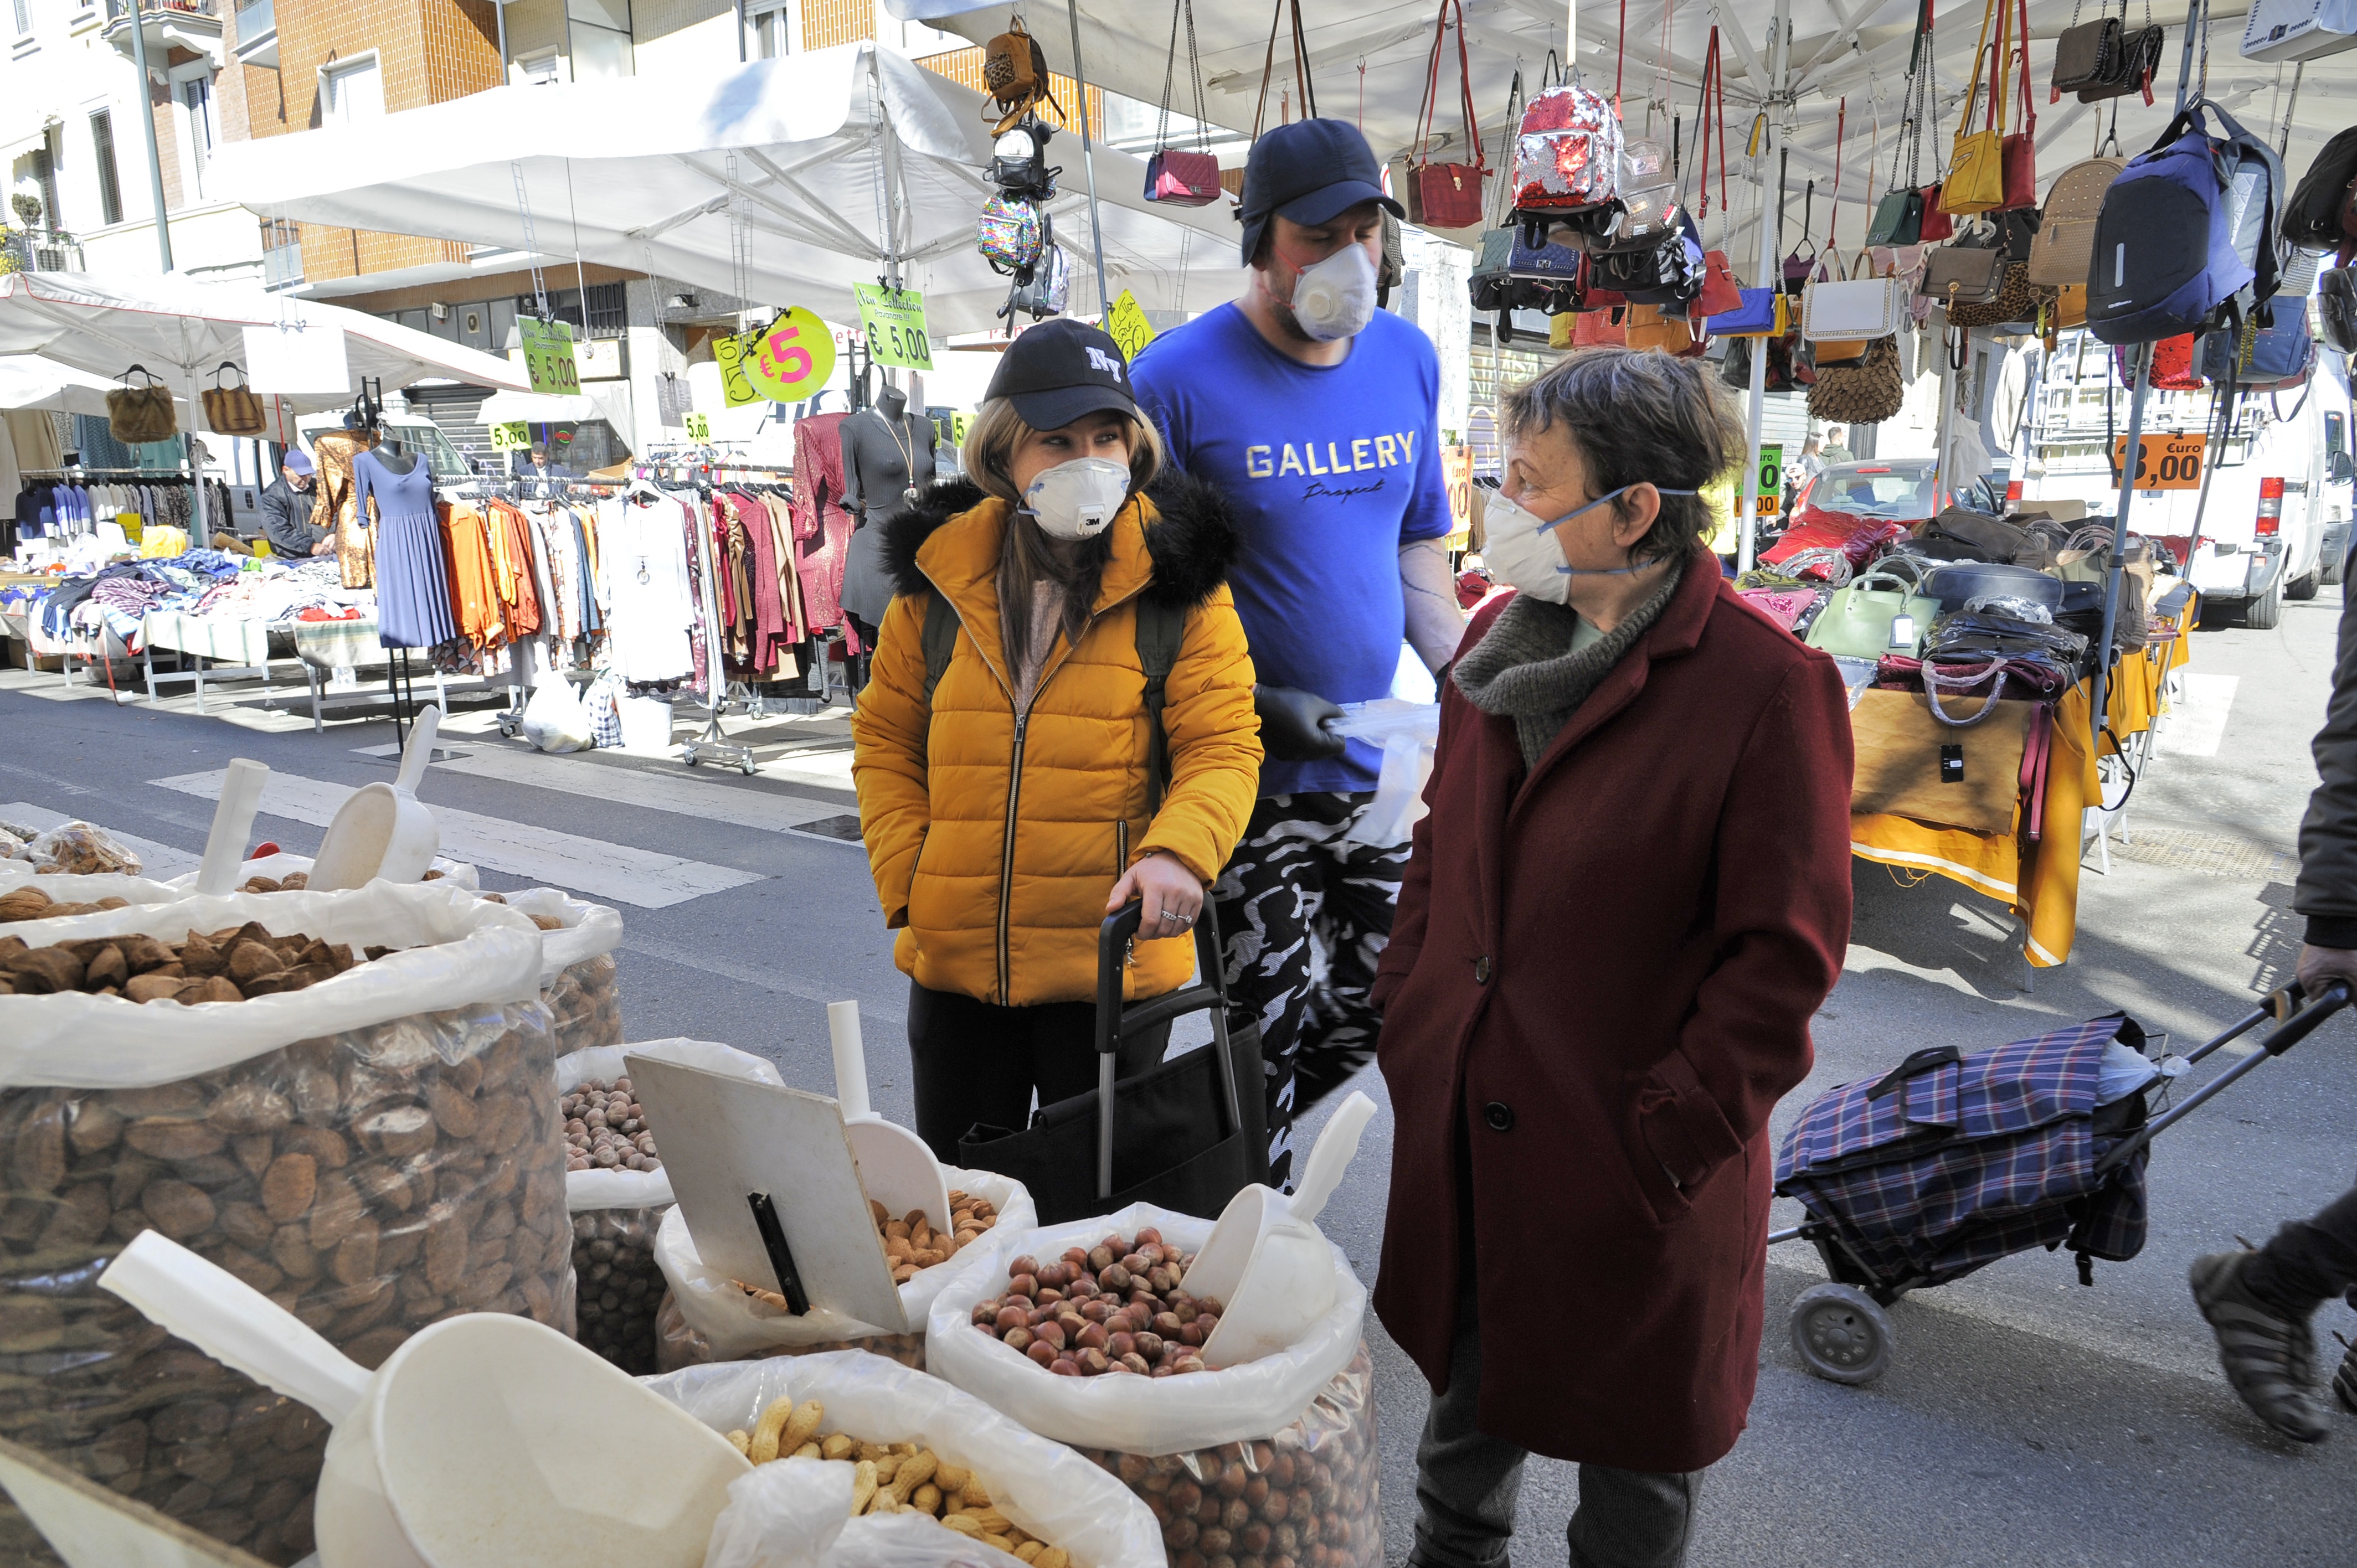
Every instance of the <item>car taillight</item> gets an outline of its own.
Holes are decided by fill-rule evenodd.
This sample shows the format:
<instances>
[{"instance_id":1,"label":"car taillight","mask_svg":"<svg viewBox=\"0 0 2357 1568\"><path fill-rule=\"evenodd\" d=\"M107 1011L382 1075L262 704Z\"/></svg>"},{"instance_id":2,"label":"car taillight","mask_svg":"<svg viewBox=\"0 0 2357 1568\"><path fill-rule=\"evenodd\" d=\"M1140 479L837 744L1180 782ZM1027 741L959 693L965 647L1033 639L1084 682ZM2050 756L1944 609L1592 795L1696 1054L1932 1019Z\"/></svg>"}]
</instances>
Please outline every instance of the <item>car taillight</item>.
<instances>
[{"instance_id":1,"label":"car taillight","mask_svg":"<svg viewBox=\"0 0 2357 1568\"><path fill-rule=\"evenodd\" d=\"M2016 478L2007 483L2005 499L2008 506L2021 501L2024 498L2025 480Z\"/></svg>"},{"instance_id":2,"label":"car taillight","mask_svg":"<svg viewBox=\"0 0 2357 1568\"><path fill-rule=\"evenodd\" d=\"M2278 477L2261 479L2254 532L2260 536L2273 536L2278 533L2286 481Z\"/></svg>"}]
</instances>

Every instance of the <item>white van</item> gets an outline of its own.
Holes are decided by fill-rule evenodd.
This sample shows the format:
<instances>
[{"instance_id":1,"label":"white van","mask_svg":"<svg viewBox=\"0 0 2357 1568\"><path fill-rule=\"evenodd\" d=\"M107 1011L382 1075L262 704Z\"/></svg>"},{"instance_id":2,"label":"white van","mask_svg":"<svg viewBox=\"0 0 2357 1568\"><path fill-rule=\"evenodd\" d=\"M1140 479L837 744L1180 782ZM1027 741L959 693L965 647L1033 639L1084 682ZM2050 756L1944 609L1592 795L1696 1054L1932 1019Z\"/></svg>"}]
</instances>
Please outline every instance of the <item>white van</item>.
<instances>
[{"instance_id":1,"label":"white van","mask_svg":"<svg viewBox=\"0 0 2357 1568\"><path fill-rule=\"evenodd\" d=\"M2278 624L2283 599L2312 599L2321 584L2338 580L2340 555L2328 548L2328 535L2345 543L2351 513L2351 396L2342 357L2319 347L2317 371L2298 392L2245 394L2233 433L2221 453L2212 423L2206 457L2216 465L2204 501L2201 490L2138 491L2129 511L2130 531L2168 542L2186 561L2188 576L2207 605L2238 608L2244 626L2266 630ZM2049 412L2040 432L2046 473L2028 487L2032 499L2083 499L2091 520L2114 514L2118 495L2102 446L2101 369L2110 356L2084 355L2084 383L2066 376L2073 357L2068 350L2049 361L2045 391ZM2192 434L2209 423L2210 392L2153 393L2145 427L2151 434ZM2125 434L2128 390L2114 383L2114 431ZM2053 414L2070 406L2068 427Z\"/></svg>"}]
</instances>

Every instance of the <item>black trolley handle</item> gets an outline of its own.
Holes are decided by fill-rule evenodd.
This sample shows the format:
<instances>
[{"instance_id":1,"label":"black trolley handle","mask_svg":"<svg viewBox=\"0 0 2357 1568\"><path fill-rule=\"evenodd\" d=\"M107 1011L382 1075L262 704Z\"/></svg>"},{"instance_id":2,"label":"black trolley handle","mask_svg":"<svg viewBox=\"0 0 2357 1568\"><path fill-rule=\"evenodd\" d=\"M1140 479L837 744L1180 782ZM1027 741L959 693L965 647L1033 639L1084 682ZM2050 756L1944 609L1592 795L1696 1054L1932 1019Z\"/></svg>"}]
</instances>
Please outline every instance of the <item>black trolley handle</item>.
<instances>
[{"instance_id":1,"label":"black trolley handle","mask_svg":"<svg viewBox=\"0 0 2357 1568\"><path fill-rule=\"evenodd\" d=\"M1227 1134L1232 1136L1243 1126L1228 1030L1222 956L1216 918L1208 890L1194 927L1199 983L1125 1007L1122 997L1124 971L1132 943L1142 924L1142 901L1134 900L1103 921L1100 929L1094 1044L1099 1056L1099 1128L1097 1155L1097 1196L1101 1201L1111 1197L1117 1052L1122 1037L1200 1010L1210 1012L1216 1059L1227 1115Z\"/></svg>"},{"instance_id":2,"label":"black trolley handle","mask_svg":"<svg viewBox=\"0 0 2357 1568\"><path fill-rule=\"evenodd\" d=\"M2272 1057L2281 1057L2352 1000L2349 985L2335 981L2311 1000L2296 983L2277 990L2225 1031L2192 1053L2189 1060L2200 1060L2273 1017L2279 1026L2260 1043L2264 1047L2212 1079L2177 1105L2153 1119L2104 1154L2093 1168L2100 1176L2131 1158L2155 1137Z\"/></svg>"}]
</instances>

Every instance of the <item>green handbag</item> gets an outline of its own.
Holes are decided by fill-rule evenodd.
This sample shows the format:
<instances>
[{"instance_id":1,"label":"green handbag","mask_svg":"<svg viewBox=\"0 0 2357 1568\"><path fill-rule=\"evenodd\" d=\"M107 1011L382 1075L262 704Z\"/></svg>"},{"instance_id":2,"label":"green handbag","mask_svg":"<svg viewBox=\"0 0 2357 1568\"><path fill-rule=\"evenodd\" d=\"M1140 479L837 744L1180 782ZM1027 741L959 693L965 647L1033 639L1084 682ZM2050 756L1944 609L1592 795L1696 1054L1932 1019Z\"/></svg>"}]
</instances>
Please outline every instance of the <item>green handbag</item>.
<instances>
[{"instance_id":1,"label":"green handbag","mask_svg":"<svg viewBox=\"0 0 2357 1568\"><path fill-rule=\"evenodd\" d=\"M1863 659L1878 659L1889 652L1916 657L1940 609L1940 602L1916 591L1917 586L1898 574L1878 567L1835 590L1809 629L1805 641L1831 654ZM1893 627L1901 615L1911 618L1911 631L1894 645Z\"/></svg>"}]
</instances>

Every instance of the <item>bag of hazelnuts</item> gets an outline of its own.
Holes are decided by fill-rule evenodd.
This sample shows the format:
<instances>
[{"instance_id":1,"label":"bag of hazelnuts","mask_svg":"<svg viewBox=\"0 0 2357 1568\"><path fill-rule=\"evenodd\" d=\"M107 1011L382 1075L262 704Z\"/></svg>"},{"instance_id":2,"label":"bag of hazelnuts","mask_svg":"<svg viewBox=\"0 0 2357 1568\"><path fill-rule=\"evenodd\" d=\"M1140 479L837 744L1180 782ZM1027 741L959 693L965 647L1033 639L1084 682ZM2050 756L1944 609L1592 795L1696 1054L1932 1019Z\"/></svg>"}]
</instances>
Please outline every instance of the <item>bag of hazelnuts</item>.
<instances>
[{"instance_id":1,"label":"bag of hazelnuts","mask_svg":"<svg viewBox=\"0 0 2357 1568\"><path fill-rule=\"evenodd\" d=\"M544 888L486 897L523 913L544 930L543 1001L550 1007L559 1055L602 1047L618 1047L624 1042L615 952L624 929L619 911L571 897L559 890Z\"/></svg>"},{"instance_id":2,"label":"bag of hazelnuts","mask_svg":"<svg viewBox=\"0 0 2357 1568\"><path fill-rule=\"evenodd\" d=\"M1210 1369L1195 1352L1218 1304L1186 1294L1183 1267L1210 1237L1214 1222L1138 1203L1110 1216L997 1236L936 1296L928 1324L928 1369L1039 1434L1069 1444L1132 1487L1157 1518L1172 1568L1376 1568L1383 1561L1372 1363L1361 1337L1367 1294L1340 1249L1331 1247L1336 1305L1285 1349L1250 1362Z\"/></svg>"},{"instance_id":3,"label":"bag of hazelnuts","mask_svg":"<svg viewBox=\"0 0 2357 1568\"><path fill-rule=\"evenodd\" d=\"M635 1100L622 1046L608 1046L569 1052L557 1060L558 1107L567 1145L567 1207L571 1217L578 1305L576 1338L628 1373L643 1377L657 1370L657 1316L667 1287L655 1261L655 1233L674 1202L671 1183L643 1108ZM708 1050L745 1057L726 1047L711 1046Z\"/></svg>"},{"instance_id":4,"label":"bag of hazelnuts","mask_svg":"<svg viewBox=\"0 0 2357 1568\"><path fill-rule=\"evenodd\" d=\"M543 934L525 917L453 887L379 884L350 892L193 897L0 930L0 1354L14 1375L0 1391L0 1430L95 1480L269 1563L290 1563L312 1550L312 1498L328 1432L320 1417L169 1335L94 1282L109 1260L143 1230L159 1230L285 1306L353 1359L373 1369L420 1327L465 1311L512 1312L570 1331L575 1314L563 1137L555 1121L554 1043L540 993Z\"/></svg>"}]
</instances>

